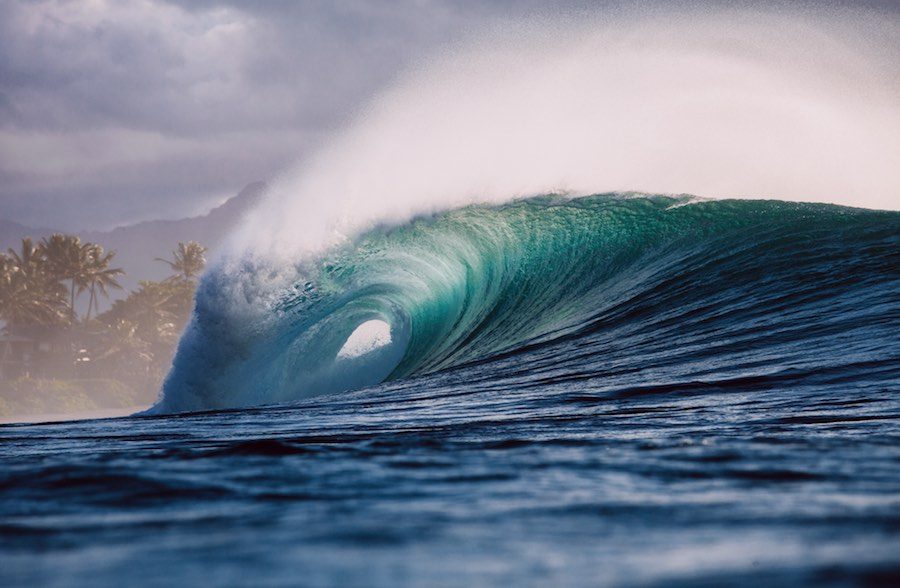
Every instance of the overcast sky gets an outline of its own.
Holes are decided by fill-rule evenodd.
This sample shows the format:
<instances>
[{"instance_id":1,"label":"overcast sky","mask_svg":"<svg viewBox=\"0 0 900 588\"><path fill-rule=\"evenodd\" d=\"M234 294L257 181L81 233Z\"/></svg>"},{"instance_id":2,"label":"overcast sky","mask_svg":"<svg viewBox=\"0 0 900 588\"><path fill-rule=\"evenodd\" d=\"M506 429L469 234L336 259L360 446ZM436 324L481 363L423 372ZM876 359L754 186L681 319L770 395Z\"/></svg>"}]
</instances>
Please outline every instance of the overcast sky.
<instances>
[{"instance_id":1,"label":"overcast sky","mask_svg":"<svg viewBox=\"0 0 900 588\"><path fill-rule=\"evenodd\" d=\"M0 216L28 224L72 229L108 226L147 218L176 217L201 212L256 179L267 179L312 149L361 104L413 60L462 35L474 23L505 17L503 5L472 2L342 0L314 2L274 1L257 3L186 0L0 1Z\"/></svg>"},{"instance_id":2,"label":"overcast sky","mask_svg":"<svg viewBox=\"0 0 900 588\"><path fill-rule=\"evenodd\" d=\"M0 0L0 217L32 225L65 229L100 228L151 218L174 218L203 212L252 181L268 179L315 148L382 87L416 61L482 26L500 26L507 19L553 11L556 3L483 1L406 0L382 2L372 0L233 2L210 0L49 0Z\"/></svg>"}]
</instances>

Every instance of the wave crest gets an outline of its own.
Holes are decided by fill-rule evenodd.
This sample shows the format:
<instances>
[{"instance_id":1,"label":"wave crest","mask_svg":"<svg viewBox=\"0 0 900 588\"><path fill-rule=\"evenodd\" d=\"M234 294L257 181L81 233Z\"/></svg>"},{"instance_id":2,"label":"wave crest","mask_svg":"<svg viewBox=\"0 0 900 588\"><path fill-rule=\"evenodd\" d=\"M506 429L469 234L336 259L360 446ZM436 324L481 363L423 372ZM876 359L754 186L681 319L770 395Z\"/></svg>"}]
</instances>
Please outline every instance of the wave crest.
<instances>
[{"instance_id":1,"label":"wave crest","mask_svg":"<svg viewBox=\"0 0 900 588\"><path fill-rule=\"evenodd\" d=\"M889 251L873 257L863 251L872 239L898 238L898 214L832 206L764 201L695 201L686 196L602 195L575 199L547 196L496 206L469 206L391 228L378 228L320 257L272 268L256 257L219 263L204 279L198 294L195 317L182 341L157 411L215 409L292 401L309 395L363 387L386 380L414 377L506 355L609 328L648 329L647 338L656 336L649 325L666 323L667 316L686 312L710 321L733 305L744 307L759 303L758 316L771 322L783 321L774 314L815 297L839 296L841 290L829 287L843 258L875 264L853 269L861 288L873 273L891 277ZM360 355L347 356L339 351L359 326L373 319L390 325L390 342Z\"/></svg>"}]
</instances>

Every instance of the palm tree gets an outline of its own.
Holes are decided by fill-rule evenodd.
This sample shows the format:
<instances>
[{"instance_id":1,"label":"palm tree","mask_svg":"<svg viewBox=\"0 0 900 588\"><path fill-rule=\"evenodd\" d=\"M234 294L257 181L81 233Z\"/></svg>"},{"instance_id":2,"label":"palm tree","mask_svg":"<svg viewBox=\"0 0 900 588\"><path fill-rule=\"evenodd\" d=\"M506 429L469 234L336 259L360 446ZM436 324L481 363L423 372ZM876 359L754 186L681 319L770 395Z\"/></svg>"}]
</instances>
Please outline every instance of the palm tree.
<instances>
[{"instance_id":1,"label":"palm tree","mask_svg":"<svg viewBox=\"0 0 900 588\"><path fill-rule=\"evenodd\" d=\"M94 245L88 244L83 244L78 236L55 234L50 237L42 239L38 249L46 260L47 266L50 273L59 279L70 281L70 292L69 309L72 321L76 320L75 302L76 296L89 287L88 268L90 264L90 251Z\"/></svg>"},{"instance_id":2,"label":"palm tree","mask_svg":"<svg viewBox=\"0 0 900 588\"><path fill-rule=\"evenodd\" d=\"M177 273L169 279L174 280L190 280L199 275L205 266L206 262L205 257L206 249L196 242L192 241L186 243L180 241L177 248L173 253L173 260L168 260L160 258L156 258L157 261L161 261L169 265L172 270Z\"/></svg>"},{"instance_id":3,"label":"palm tree","mask_svg":"<svg viewBox=\"0 0 900 588\"><path fill-rule=\"evenodd\" d=\"M23 238L21 244L20 251L16 251L11 248L8 249L9 261L13 270L31 275L35 275L43 268L45 268L45 257L39 246L35 247L31 238Z\"/></svg>"},{"instance_id":4,"label":"palm tree","mask_svg":"<svg viewBox=\"0 0 900 588\"><path fill-rule=\"evenodd\" d=\"M31 239L26 238L22 240L20 251L9 249L7 255L0 254L0 319L4 320L9 328L14 329L27 325L50 325L65 322L67 313L65 309L65 288L46 271L46 262L39 249L35 247Z\"/></svg>"},{"instance_id":5,"label":"palm tree","mask_svg":"<svg viewBox=\"0 0 900 588\"><path fill-rule=\"evenodd\" d=\"M104 254L102 246L91 244L88 253L88 264L86 270L86 280L90 292L90 296L87 314L85 320L90 320L92 306L96 313L99 313L99 294L108 298L110 289L123 289L115 278L126 273L120 268L110 268L110 263L116 254L113 250Z\"/></svg>"},{"instance_id":6,"label":"palm tree","mask_svg":"<svg viewBox=\"0 0 900 588\"><path fill-rule=\"evenodd\" d=\"M129 299L131 310L130 317L138 326L138 332L146 340L152 342L176 338L178 333L175 329L177 315L173 312L169 285L165 283L142 281L138 290L132 293Z\"/></svg>"}]
</instances>

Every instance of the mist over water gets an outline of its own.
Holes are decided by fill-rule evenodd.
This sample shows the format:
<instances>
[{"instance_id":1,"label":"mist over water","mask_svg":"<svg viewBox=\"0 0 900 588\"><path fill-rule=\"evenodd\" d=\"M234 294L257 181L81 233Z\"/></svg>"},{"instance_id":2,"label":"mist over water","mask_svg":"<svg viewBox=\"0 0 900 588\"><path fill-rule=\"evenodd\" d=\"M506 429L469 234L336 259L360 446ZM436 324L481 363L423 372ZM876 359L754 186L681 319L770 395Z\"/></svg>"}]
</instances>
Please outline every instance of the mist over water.
<instances>
[{"instance_id":1,"label":"mist over water","mask_svg":"<svg viewBox=\"0 0 900 588\"><path fill-rule=\"evenodd\" d=\"M326 149L277 180L268 198L234 241L232 252L294 257L297 252L321 251L376 224L405 222L408 218L475 202L505 202L517 197L563 192L578 194L633 190L657 193L688 193L711 198L773 198L887 209L900 209L900 76L900 39L897 22L871 11L836 9L815 13L782 9L763 13L747 11L710 11L595 14L550 23L521 22L502 31L484 31L440 55L423 58L421 65L375 99Z\"/></svg>"},{"instance_id":2,"label":"mist over water","mask_svg":"<svg viewBox=\"0 0 900 588\"><path fill-rule=\"evenodd\" d=\"M836 10L817 15L783 10L764 14L737 11L599 15L566 22L523 22L502 31L481 31L466 42L428 59L375 99L326 149L279 179L209 271L198 292L195 319L183 338L158 410L192 410L291 401L306 395L359 387L415 373L429 363L449 368L456 363L420 351L462 346L454 357L473 360L520 345L542 333L535 331L474 352L466 337L502 326L483 319L493 313L485 301L505 299L491 288L516 288L514 276L540 268L516 267L523 230L543 235L547 242L532 246L550 264L559 256L600 256L582 238L601 248L598 233L619 244L615 224L588 217L567 228L551 203L540 215L547 223L521 227L504 211L484 211L472 226L496 224L507 236L440 230L392 243L389 231L423 215L439 215L467 205L496 205L539 194L579 195L636 190L655 193L686 193L709 198L774 198L886 209L900 208L900 126L897 24L868 11ZM387 325L391 336L354 342L352 346L379 350L347 360L342 349L355 330L364 323ZM599 288L600 270L593 268L587 277L575 273L561 278L560 307L589 278ZM658 224L678 235L669 222L650 215L631 230L646 232L646 241L635 246L646 252L660 245L650 227ZM432 328L431 307L458 321L451 327ZM771 206L756 216L762 231L783 212ZM730 208L716 208L716 226L737 226ZM614 217L628 206L599 206L595 214ZM523 324L540 320L527 315L541 305L518 306ZM496 283L482 291L477 284L493 275ZM692 199L678 198L667 205L691 204ZM638 203L628 215L646 214ZM598 234L579 237L588 226Z\"/></svg>"}]
</instances>

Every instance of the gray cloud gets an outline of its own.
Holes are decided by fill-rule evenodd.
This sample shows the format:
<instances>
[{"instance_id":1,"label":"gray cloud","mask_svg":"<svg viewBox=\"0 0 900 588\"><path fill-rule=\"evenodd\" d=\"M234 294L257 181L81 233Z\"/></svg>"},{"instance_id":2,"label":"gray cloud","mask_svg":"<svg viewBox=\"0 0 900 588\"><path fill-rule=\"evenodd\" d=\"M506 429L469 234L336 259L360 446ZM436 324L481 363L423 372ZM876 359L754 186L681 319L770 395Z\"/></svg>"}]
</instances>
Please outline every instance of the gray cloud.
<instances>
[{"instance_id":1,"label":"gray cloud","mask_svg":"<svg viewBox=\"0 0 900 588\"><path fill-rule=\"evenodd\" d=\"M500 26L509 18L560 11L558 2L414 0L274 1L254 3L218 0L0 0L0 216L31 224L72 229L105 227L146 218L175 217L195 212L231 194L250 181L268 178L317 147L332 130L345 123L362 104L395 76L441 46L452 43L479 27ZM597 2L571 2L567 11L596 6Z\"/></svg>"},{"instance_id":2,"label":"gray cloud","mask_svg":"<svg viewBox=\"0 0 900 588\"><path fill-rule=\"evenodd\" d=\"M72 228L104 226L150 217L178 216L235 192L246 182L270 176L317 145L323 136L353 113L355 108L413 59L459 33L469 19L503 12L442 3L295 2L244 3L117 0L106 2L4 2L0 8L0 215L28 223Z\"/></svg>"}]
</instances>

